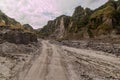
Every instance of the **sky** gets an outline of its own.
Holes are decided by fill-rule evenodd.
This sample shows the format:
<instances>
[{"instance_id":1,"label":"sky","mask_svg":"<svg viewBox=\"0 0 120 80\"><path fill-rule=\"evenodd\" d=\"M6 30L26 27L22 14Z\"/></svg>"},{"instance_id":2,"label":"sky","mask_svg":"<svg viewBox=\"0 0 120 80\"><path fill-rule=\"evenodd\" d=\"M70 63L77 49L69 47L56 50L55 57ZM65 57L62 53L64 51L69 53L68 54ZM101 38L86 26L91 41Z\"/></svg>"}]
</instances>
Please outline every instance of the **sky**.
<instances>
[{"instance_id":1,"label":"sky","mask_svg":"<svg viewBox=\"0 0 120 80\"><path fill-rule=\"evenodd\" d=\"M52 20L59 16L64 14L65 15L71 16L73 14L75 7L80 6L80 5L85 8L88 7L92 9L94 9L100 6L106 2L107 1L109 0L0 0L0 9L7 15L12 18L14 18L18 21L23 24L29 24L34 27L32 28L38 29L36 28L41 28L45 25L46 25L49 20Z\"/></svg>"}]
</instances>

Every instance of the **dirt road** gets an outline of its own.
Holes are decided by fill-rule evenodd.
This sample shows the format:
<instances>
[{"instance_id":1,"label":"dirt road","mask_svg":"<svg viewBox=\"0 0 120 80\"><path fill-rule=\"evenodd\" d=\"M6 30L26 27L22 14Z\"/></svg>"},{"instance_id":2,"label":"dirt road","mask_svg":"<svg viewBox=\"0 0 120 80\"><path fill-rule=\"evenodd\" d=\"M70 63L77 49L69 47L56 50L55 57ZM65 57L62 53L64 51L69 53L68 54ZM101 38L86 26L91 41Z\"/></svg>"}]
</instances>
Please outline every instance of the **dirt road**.
<instances>
[{"instance_id":1,"label":"dirt road","mask_svg":"<svg viewBox=\"0 0 120 80\"><path fill-rule=\"evenodd\" d=\"M56 45L57 44L52 44L48 41L42 41L42 50L40 55L32 64L32 65L28 71L21 76L19 76L18 80L120 80L120 58L117 57L113 55L110 55L106 53L91 50L79 49L71 47Z\"/></svg>"}]
</instances>

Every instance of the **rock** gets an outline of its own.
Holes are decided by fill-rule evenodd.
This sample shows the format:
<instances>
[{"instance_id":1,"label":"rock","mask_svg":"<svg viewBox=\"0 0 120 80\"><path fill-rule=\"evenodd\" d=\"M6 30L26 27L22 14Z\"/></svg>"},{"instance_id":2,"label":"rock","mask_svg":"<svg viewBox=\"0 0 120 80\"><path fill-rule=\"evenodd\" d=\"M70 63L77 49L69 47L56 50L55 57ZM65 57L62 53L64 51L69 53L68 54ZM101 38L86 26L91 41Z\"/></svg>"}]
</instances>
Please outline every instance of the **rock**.
<instances>
[{"instance_id":1,"label":"rock","mask_svg":"<svg viewBox=\"0 0 120 80\"><path fill-rule=\"evenodd\" d=\"M68 16L63 15L59 17L58 16L55 20L51 21L48 21L48 24L44 26L45 27L40 30L40 34L38 34L42 37L43 35L44 37L56 39L57 38L63 38L65 35L67 29L70 21L70 17Z\"/></svg>"},{"instance_id":2,"label":"rock","mask_svg":"<svg viewBox=\"0 0 120 80\"><path fill-rule=\"evenodd\" d=\"M89 41L90 40L86 41L81 41L83 40L79 41L75 41L77 42L71 41L63 41L59 42L60 44L65 45L72 47L80 48L85 49L91 49L99 51L101 51L113 54L119 56L120 56L120 45L118 44L105 43L101 42Z\"/></svg>"},{"instance_id":3,"label":"rock","mask_svg":"<svg viewBox=\"0 0 120 80\"><path fill-rule=\"evenodd\" d=\"M23 26L25 30L32 31L33 31L33 30L32 26L28 24L24 24Z\"/></svg>"},{"instance_id":4,"label":"rock","mask_svg":"<svg viewBox=\"0 0 120 80\"><path fill-rule=\"evenodd\" d=\"M11 30L7 29L9 30L3 30L5 31L2 30L0 34L0 37L2 41L5 41L18 44L27 44L31 42L37 42L37 37L34 33L26 32L25 32L21 30Z\"/></svg>"}]
</instances>

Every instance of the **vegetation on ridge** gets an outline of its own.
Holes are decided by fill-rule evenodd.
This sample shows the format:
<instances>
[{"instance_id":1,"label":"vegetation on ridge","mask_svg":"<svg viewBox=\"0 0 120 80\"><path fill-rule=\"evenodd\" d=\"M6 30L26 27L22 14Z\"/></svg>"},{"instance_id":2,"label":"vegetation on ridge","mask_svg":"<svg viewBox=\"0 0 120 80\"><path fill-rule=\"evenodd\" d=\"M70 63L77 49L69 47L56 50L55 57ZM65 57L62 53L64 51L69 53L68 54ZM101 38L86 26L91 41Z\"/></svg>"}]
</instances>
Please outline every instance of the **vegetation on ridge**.
<instances>
[{"instance_id":1,"label":"vegetation on ridge","mask_svg":"<svg viewBox=\"0 0 120 80\"><path fill-rule=\"evenodd\" d=\"M85 9L80 6L76 7L74 12L73 15L65 20L61 19L66 17L65 16L64 14L64 16L60 16L60 19L59 17L52 21L48 22L48 24L42 28L39 32L39 36L41 36L41 33L43 37L48 37L46 38L53 36L53 35L55 36L51 38L61 38L61 37L57 37L57 35L55 35L55 32L58 31L58 35L61 34L63 35L62 38L63 39L72 39L89 38L98 38L102 36L109 37L111 36L114 37L111 35L116 35L118 38L120 35L120 0L117 1L113 0L109 0L109 1L100 7L94 10L91 10L88 8ZM65 21L62 24L61 21ZM64 23L68 24L67 25L63 24Z\"/></svg>"}]
</instances>

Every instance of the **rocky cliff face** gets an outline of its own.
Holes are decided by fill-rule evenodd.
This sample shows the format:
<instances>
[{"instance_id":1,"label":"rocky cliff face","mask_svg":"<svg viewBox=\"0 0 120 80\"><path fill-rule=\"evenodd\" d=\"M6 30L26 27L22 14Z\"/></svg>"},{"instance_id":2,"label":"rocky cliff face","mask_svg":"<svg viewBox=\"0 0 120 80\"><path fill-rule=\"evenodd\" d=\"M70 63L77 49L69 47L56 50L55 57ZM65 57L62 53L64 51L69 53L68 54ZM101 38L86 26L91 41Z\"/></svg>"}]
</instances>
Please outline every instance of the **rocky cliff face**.
<instances>
[{"instance_id":1,"label":"rocky cliff face","mask_svg":"<svg viewBox=\"0 0 120 80\"><path fill-rule=\"evenodd\" d=\"M51 33L51 37L59 38L63 38L64 36L65 34L66 36L66 30L68 29L70 21L70 17L68 16L63 15L59 17L58 17L55 22L55 29L53 33L52 35Z\"/></svg>"},{"instance_id":2,"label":"rocky cliff face","mask_svg":"<svg viewBox=\"0 0 120 80\"><path fill-rule=\"evenodd\" d=\"M118 28L115 27L119 26L119 19L118 18L119 14L117 10L117 2L113 0L109 0L106 4L94 11L90 18L90 21L89 30L93 36L106 35L110 35L112 32L113 31ZM95 33L97 34L94 34Z\"/></svg>"},{"instance_id":3,"label":"rocky cliff face","mask_svg":"<svg viewBox=\"0 0 120 80\"><path fill-rule=\"evenodd\" d=\"M66 36L65 37L65 38L72 39L79 39L84 37L88 38L89 37L87 33L87 27L86 27L89 21L89 18L92 12L93 11L88 8L85 9L80 6L79 5L76 9L75 7L75 10L71 18L71 20L69 26L68 33L67 31L68 35Z\"/></svg>"},{"instance_id":4,"label":"rocky cliff face","mask_svg":"<svg viewBox=\"0 0 120 80\"><path fill-rule=\"evenodd\" d=\"M85 27L88 22L90 16L92 12L93 11L88 8L85 9L80 6L78 6L75 10L75 12L74 12L72 17L63 15L59 17L58 17L54 20L53 21L49 21L48 24L41 29L39 35L40 33L40 36L48 37L48 36L52 38L59 39L67 38L72 39L76 39L86 37L88 37L88 34L84 31L87 31L86 27Z\"/></svg>"},{"instance_id":5,"label":"rocky cliff face","mask_svg":"<svg viewBox=\"0 0 120 80\"><path fill-rule=\"evenodd\" d=\"M35 31L34 30L31 25L28 24L24 24L23 26L25 30L31 31Z\"/></svg>"},{"instance_id":6,"label":"rocky cliff face","mask_svg":"<svg viewBox=\"0 0 120 80\"><path fill-rule=\"evenodd\" d=\"M22 26L20 23L4 14L1 10L0 12L0 43L7 41L8 42L19 44L27 44L31 42L37 42L37 35L36 37L35 33L32 32L32 27L28 27L28 25L27 25ZM27 28L25 27L27 26Z\"/></svg>"},{"instance_id":7,"label":"rocky cliff face","mask_svg":"<svg viewBox=\"0 0 120 80\"><path fill-rule=\"evenodd\" d=\"M66 29L67 31L70 21L70 17L68 16L63 15L59 17L58 17L54 20L53 21L49 21L47 25L45 27L44 25L44 29L43 27L40 32L41 34L41 36L45 36L55 38L62 38L66 33Z\"/></svg>"},{"instance_id":8,"label":"rocky cliff face","mask_svg":"<svg viewBox=\"0 0 120 80\"><path fill-rule=\"evenodd\" d=\"M114 36L119 37L120 35L120 0L116 1L112 0L109 0L109 1L100 7L94 10L91 10L88 8L85 9L80 6L76 7L74 12L72 16L71 17L61 16L52 21L49 21L47 25L39 32L42 34L44 34L44 38L47 34L47 36L57 38L62 39L60 38L69 39L73 39L90 38L97 38L108 37L112 37Z\"/></svg>"}]
</instances>

